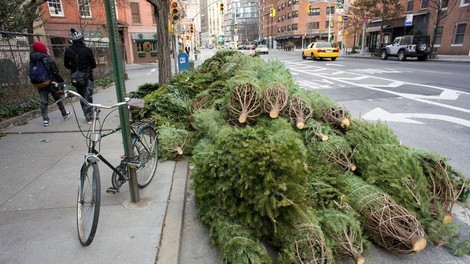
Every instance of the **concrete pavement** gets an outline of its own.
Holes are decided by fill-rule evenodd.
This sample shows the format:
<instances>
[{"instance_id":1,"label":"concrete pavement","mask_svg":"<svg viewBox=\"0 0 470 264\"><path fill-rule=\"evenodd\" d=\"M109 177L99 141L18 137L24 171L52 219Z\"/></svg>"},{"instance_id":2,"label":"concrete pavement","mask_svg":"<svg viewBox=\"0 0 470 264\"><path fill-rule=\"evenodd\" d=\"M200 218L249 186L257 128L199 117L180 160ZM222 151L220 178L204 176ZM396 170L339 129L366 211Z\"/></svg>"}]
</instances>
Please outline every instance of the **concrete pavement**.
<instances>
[{"instance_id":1,"label":"concrete pavement","mask_svg":"<svg viewBox=\"0 0 470 264\"><path fill-rule=\"evenodd\" d=\"M159 163L154 180L144 189L140 191L140 203L131 204L128 184L124 185L120 193L111 196L105 193L106 188L110 186L111 170L100 162L102 201L100 216L97 232L93 243L87 247L82 247L78 241L76 227L76 198L79 172L86 148L85 141L78 128L88 129L79 103L66 104L67 110L75 109L78 117L78 125L73 116L64 122L59 111L49 111L52 124L48 127L42 127L42 117L31 118L26 124L12 127L1 131L0 146L0 249L0 263L155 263L161 246L164 223L168 213L172 223L182 222L182 211L169 214L168 205L173 203L175 193L184 193L188 169L187 161L170 161ZM146 82L157 82L156 74L150 74L157 64L153 65L129 65L127 72L130 78L126 82L127 92ZM101 149L102 154L113 164L119 164L119 157L123 152L121 133L117 133L103 139ZM114 86L100 91L94 95L94 101L103 104L114 104L116 96ZM104 128L111 128L119 123L118 112L112 112ZM107 111L102 111L101 120L105 117ZM178 204L183 204L180 198Z\"/></svg>"},{"instance_id":2,"label":"concrete pavement","mask_svg":"<svg viewBox=\"0 0 470 264\"><path fill-rule=\"evenodd\" d=\"M42 118L32 116L23 120L24 124L1 130L0 149L0 263L153 263L170 264L177 263L204 264L219 263L217 249L209 246L210 238L207 233L207 228L199 221L194 204L194 194L189 186L188 175L188 161L168 161L160 163L155 177L148 187L140 191L141 203L131 204L128 188L125 184L118 195L108 195L104 192L110 184L111 170L101 163L102 202L100 218L95 239L89 247L82 247L78 241L76 227L76 198L78 173L87 147L78 128L87 129L79 103L65 105L69 111L74 106L78 117L78 126L73 117L63 122L58 111L50 111L51 127L42 127ZM469 257L458 258L445 254L445 249L431 246L426 251L417 255L397 256L374 248L366 257L369 263L469 263ZM126 66L129 78L126 82L127 91L131 91L141 84L157 81L156 64ZM118 133L103 139L101 151L113 164L118 164L122 148L122 136ZM94 101L104 104L113 104L116 98L114 86L94 94ZM201 50L196 66L213 54L216 50ZM115 111L110 116L105 128L113 127L119 122L118 115ZM445 259L436 259L434 252L444 252ZM470 56L464 56L461 60L470 62ZM346 258L340 263L353 263ZM440 57L440 61L452 61L444 58ZM101 117L105 116L104 110Z\"/></svg>"}]
</instances>

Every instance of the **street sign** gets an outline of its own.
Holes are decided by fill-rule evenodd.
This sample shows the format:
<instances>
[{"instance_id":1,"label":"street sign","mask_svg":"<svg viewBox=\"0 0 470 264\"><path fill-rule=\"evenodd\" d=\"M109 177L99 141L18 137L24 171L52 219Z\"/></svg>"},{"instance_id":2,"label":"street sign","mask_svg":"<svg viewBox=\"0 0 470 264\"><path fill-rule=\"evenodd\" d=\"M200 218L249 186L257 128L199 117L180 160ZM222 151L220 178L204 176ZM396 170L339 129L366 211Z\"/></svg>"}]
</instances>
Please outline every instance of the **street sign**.
<instances>
[{"instance_id":1,"label":"street sign","mask_svg":"<svg viewBox=\"0 0 470 264\"><path fill-rule=\"evenodd\" d=\"M413 18L413 14L407 14L405 22L405 26L412 26Z\"/></svg>"}]
</instances>

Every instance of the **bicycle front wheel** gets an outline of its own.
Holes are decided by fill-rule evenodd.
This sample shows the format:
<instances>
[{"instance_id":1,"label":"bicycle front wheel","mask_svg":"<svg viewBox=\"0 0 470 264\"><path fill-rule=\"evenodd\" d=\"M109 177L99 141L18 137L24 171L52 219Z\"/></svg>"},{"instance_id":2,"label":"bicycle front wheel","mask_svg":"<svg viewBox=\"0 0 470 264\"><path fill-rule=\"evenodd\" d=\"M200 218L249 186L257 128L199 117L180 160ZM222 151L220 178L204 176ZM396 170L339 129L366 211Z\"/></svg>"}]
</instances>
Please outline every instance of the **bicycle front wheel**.
<instances>
[{"instance_id":1,"label":"bicycle front wheel","mask_svg":"<svg viewBox=\"0 0 470 264\"><path fill-rule=\"evenodd\" d=\"M139 131L136 138L134 140L133 146L135 158L139 165L136 171L137 177L137 184L139 188L144 188L150 183L153 178L156 171L159 156L158 147L158 141L156 131L150 126L146 126Z\"/></svg>"},{"instance_id":2,"label":"bicycle front wheel","mask_svg":"<svg viewBox=\"0 0 470 264\"><path fill-rule=\"evenodd\" d=\"M80 242L83 246L88 246L93 241L98 223L100 208L100 175L97 163L87 161L82 166L80 174L79 187L77 199L77 229Z\"/></svg>"}]
</instances>

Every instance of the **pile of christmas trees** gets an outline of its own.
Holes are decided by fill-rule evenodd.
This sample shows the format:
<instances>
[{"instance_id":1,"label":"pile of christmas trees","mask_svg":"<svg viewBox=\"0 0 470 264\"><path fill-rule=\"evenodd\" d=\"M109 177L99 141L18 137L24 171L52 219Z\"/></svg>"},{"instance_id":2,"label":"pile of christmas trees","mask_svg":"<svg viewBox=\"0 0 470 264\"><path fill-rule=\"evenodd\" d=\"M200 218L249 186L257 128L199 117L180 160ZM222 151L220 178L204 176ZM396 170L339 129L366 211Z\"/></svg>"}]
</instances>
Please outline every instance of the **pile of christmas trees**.
<instances>
[{"instance_id":1,"label":"pile of christmas trees","mask_svg":"<svg viewBox=\"0 0 470 264\"><path fill-rule=\"evenodd\" d=\"M470 239L457 244L457 225L453 223L451 210L456 201L466 201L468 194L467 181L460 173L449 166L445 158L435 154L403 146L393 132L383 123L369 123L362 120L352 120L348 111L329 98L317 92L308 92L299 87L283 64L274 60L269 62L234 51L223 51L208 59L194 71L181 73L173 78L170 84L159 88L145 96L147 106L143 115L152 116L157 120L161 152L166 159L189 158L195 165L192 180L199 216L208 225L213 244L218 247L223 263L273 263L262 243L270 243L279 253L277 260L281 263L332 263L337 255L348 255L358 263L364 263L362 255L370 242L393 252L402 253L415 253L423 250L429 242L448 245L456 254L470 254Z\"/></svg>"}]
</instances>

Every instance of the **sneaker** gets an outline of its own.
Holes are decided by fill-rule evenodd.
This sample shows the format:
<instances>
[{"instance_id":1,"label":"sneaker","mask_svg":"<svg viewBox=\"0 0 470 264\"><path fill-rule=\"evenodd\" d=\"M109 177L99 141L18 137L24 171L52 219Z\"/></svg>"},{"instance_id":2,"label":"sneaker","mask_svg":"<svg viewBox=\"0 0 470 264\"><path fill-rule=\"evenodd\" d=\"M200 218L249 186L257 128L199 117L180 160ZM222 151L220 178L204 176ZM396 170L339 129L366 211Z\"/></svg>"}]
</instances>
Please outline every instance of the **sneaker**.
<instances>
[{"instance_id":1,"label":"sneaker","mask_svg":"<svg viewBox=\"0 0 470 264\"><path fill-rule=\"evenodd\" d=\"M67 111L66 113L67 114L63 116L63 119L66 120L69 118L71 113L69 112L71 111Z\"/></svg>"},{"instance_id":2,"label":"sneaker","mask_svg":"<svg viewBox=\"0 0 470 264\"><path fill-rule=\"evenodd\" d=\"M43 125L46 127L50 125L50 122L46 120L44 120Z\"/></svg>"}]
</instances>

